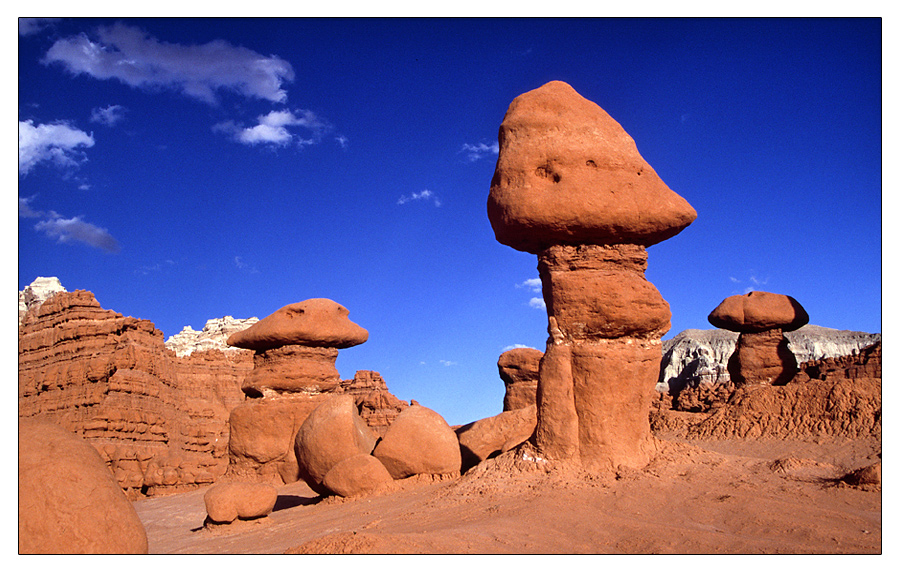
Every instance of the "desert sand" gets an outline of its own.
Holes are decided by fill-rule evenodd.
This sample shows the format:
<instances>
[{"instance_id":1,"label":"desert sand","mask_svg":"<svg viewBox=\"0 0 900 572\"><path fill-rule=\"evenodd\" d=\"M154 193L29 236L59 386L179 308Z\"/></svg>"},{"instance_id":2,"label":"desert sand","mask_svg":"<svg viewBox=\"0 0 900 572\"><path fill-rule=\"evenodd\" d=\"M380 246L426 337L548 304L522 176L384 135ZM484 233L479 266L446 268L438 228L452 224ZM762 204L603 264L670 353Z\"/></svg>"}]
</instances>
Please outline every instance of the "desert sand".
<instances>
[{"instance_id":1,"label":"desert sand","mask_svg":"<svg viewBox=\"0 0 900 572\"><path fill-rule=\"evenodd\" d=\"M597 477L535 459L527 445L486 461L458 478L440 480L418 477L399 482L394 489L354 498L320 497L301 481L279 487L276 508L268 517L225 525L205 525L204 488L192 492L135 501L135 507L146 529L151 554L648 554L877 554L882 552L881 487L851 486L838 480L848 471L880 461L881 444L878 439L815 438L807 440L746 440L686 441L675 435L657 434L657 455L646 468Z\"/></svg>"}]
</instances>

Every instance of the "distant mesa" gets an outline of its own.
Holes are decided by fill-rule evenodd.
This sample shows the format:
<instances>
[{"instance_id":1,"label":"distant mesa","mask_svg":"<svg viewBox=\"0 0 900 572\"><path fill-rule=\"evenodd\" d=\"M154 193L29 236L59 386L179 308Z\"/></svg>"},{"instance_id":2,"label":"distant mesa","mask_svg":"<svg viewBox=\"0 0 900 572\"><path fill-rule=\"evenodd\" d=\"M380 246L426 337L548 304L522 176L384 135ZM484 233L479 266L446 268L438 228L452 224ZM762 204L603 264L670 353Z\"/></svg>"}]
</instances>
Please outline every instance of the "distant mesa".
<instances>
[{"instance_id":1,"label":"distant mesa","mask_svg":"<svg viewBox=\"0 0 900 572\"><path fill-rule=\"evenodd\" d=\"M554 81L513 99L499 130L499 155L488 200L488 215L498 242L535 255L552 244L632 244L648 246L675 236L696 218L696 212L682 197L671 191L639 153L634 141L613 118L596 104L586 99L564 82Z\"/></svg>"},{"instance_id":2,"label":"distant mesa","mask_svg":"<svg viewBox=\"0 0 900 572\"><path fill-rule=\"evenodd\" d=\"M364 343L368 338L368 332L348 319L349 310L329 299L319 298L291 304L283 307L245 330L232 334L226 342L231 346L258 351L263 351L290 345L298 345L313 347L347 348Z\"/></svg>"},{"instance_id":3,"label":"distant mesa","mask_svg":"<svg viewBox=\"0 0 900 572\"><path fill-rule=\"evenodd\" d=\"M175 352L178 357L188 356L195 352L214 350L226 352L240 350L236 347L227 345L227 339L236 332L246 329L259 321L258 317L253 317L246 319L236 319L231 316L226 316L222 318L209 319L200 331L193 330L192 326L185 326L179 333L169 337L165 343L165 347Z\"/></svg>"},{"instance_id":4,"label":"distant mesa","mask_svg":"<svg viewBox=\"0 0 900 572\"><path fill-rule=\"evenodd\" d=\"M548 347L540 362L537 390L537 421L533 439L537 451L548 460L575 461L588 471L610 471L621 465L637 468L648 463L655 446L648 420L651 394L659 373L661 336L669 329L671 313L660 293L646 279L647 247L676 235L696 218L696 211L682 198L668 188L638 152L633 139L606 112L563 82L555 81L513 99L500 127L498 160L487 202L487 213L498 242L536 255L548 316Z\"/></svg>"}]
</instances>

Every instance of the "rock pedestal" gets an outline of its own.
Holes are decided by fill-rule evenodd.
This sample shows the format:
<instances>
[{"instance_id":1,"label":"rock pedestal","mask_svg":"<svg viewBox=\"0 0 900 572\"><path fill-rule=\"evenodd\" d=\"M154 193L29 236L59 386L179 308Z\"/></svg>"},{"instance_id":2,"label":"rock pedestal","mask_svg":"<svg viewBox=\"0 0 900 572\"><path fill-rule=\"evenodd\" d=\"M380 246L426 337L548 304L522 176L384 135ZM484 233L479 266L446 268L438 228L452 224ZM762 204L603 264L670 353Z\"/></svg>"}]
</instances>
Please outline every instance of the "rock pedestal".
<instances>
[{"instance_id":1,"label":"rock pedestal","mask_svg":"<svg viewBox=\"0 0 900 572\"><path fill-rule=\"evenodd\" d=\"M540 360L543 356L543 352L533 348L517 348L504 352L498 359L498 366L499 374L506 387L503 404L503 411L510 411L535 405L538 381Z\"/></svg>"},{"instance_id":2,"label":"rock pedestal","mask_svg":"<svg viewBox=\"0 0 900 572\"><path fill-rule=\"evenodd\" d=\"M500 151L488 201L488 214L498 242L536 255L548 314L549 341L540 365L534 443L539 453L550 460L575 460L590 472L614 469L621 465L639 467L647 463L654 448L648 417L652 392L660 371L661 351L660 337L670 328L670 308L655 287L644 278L647 261L646 247L676 235L697 217L693 207L667 187L638 152L633 140L607 113L563 82L553 82L517 97L509 107L499 132Z\"/></svg>"}]
</instances>

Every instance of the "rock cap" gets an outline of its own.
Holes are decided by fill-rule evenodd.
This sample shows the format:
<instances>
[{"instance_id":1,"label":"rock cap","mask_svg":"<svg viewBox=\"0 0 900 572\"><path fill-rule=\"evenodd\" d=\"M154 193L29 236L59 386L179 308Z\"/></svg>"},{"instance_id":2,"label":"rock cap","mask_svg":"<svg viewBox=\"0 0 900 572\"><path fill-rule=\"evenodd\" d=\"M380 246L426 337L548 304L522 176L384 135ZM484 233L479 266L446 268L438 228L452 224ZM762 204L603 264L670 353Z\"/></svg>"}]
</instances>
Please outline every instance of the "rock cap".
<instances>
[{"instance_id":1,"label":"rock cap","mask_svg":"<svg viewBox=\"0 0 900 572\"><path fill-rule=\"evenodd\" d=\"M316 298L285 306L248 328L228 337L227 344L231 346L258 351L263 351L287 345L300 345L314 347L348 348L366 342L369 332L348 319L349 311L344 307L330 299Z\"/></svg>"},{"instance_id":2,"label":"rock cap","mask_svg":"<svg viewBox=\"0 0 900 572\"><path fill-rule=\"evenodd\" d=\"M586 99L564 82L554 81L516 97L510 105L499 130L499 156L488 200L488 215L498 241L519 250L536 253L553 244L634 244L648 246L676 235L696 218L696 211L681 197L669 189L638 151L634 141L612 117L596 104Z\"/></svg>"},{"instance_id":3,"label":"rock cap","mask_svg":"<svg viewBox=\"0 0 900 572\"><path fill-rule=\"evenodd\" d=\"M708 316L708 320L713 326L732 331L744 333L755 333L777 328L785 332L793 331L809 323L809 317L806 311L795 299L790 296L759 291L753 291L747 294L731 296L722 301Z\"/></svg>"}]
</instances>

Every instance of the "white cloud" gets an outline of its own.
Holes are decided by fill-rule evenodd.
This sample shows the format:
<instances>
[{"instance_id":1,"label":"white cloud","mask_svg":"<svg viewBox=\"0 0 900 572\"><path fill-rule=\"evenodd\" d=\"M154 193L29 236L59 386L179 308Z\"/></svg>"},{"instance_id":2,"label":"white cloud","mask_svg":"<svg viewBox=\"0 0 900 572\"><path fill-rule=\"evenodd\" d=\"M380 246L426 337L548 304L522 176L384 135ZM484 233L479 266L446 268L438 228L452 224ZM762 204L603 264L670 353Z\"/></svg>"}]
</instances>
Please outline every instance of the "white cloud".
<instances>
[{"instance_id":1,"label":"white cloud","mask_svg":"<svg viewBox=\"0 0 900 572\"><path fill-rule=\"evenodd\" d=\"M36 224L34 229L45 233L49 238L56 238L61 244L74 241L81 242L108 252L115 253L119 252L120 248L116 240L111 236L107 230L82 220L81 217L64 218L51 211L51 217Z\"/></svg>"},{"instance_id":2,"label":"white cloud","mask_svg":"<svg viewBox=\"0 0 900 572\"><path fill-rule=\"evenodd\" d=\"M112 127L124 119L125 113L125 108L120 105L110 105L104 108L96 108L92 110L90 121Z\"/></svg>"},{"instance_id":3,"label":"white cloud","mask_svg":"<svg viewBox=\"0 0 900 572\"><path fill-rule=\"evenodd\" d=\"M516 288L526 288L534 292L541 292L542 288L542 283L540 278L530 278L519 284L516 284Z\"/></svg>"},{"instance_id":4,"label":"white cloud","mask_svg":"<svg viewBox=\"0 0 900 572\"><path fill-rule=\"evenodd\" d=\"M288 98L282 84L294 80L294 73L290 63L273 55L266 57L249 49L232 45L222 40L217 40L201 45L184 45L162 42L137 28L118 23L111 26L98 28L95 41L83 34L58 40L47 52L43 63L58 63L74 74L85 74L98 79L116 79L132 87L144 89L168 88L178 91L189 97L215 104L217 90L231 91L246 97L282 103Z\"/></svg>"},{"instance_id":5,"label":"white cloud","mask_svg":"<svg viewBox=\"0 0 900 572\"><path fill-rule=\"evenodd\" d=\"M526 348L529 349L536 349L531 346L520 344L511 344L500 349L501 353L514 349Z\"/></svg>"},{"instance_id":6,"label":"white cloud","mask_svg":"<svg viewBox=\"0 0 900 572\"><path fill-rule=\"evenodd\" d=\"M93 136L64 123L34 125L33 120L19 121L18 141L19 174L24 175L31 171L37 164L44 162L50 162L60 167L74 167L85 160L80 148L94 146Z\"/></svg>"},{"instance_id":7,"label":"white cloud","mask_svg":"<svg viewBox=\"0 0 900 572\"><path fill-rule=\"evenodd\" d=\"M442 204L439 198L431 191L426 189L418 193L414 192L409 195L403 195L398 199L397 204L402 205L412 201L426 200L424 201L432 200L435 207L440 207Z\"/></svg>"},{"instance_id":8,"label":"white cloud","mask_svg":"<svg viewBox=\"0 0 900 572\"><path fill-rule=\"evenodd\" d=\"M447 367L453 366L459 364L456 362L441 359L441 360L438 362Z\"/></svg>"},{"instance_id":9,"label":"white cloud","mask_svg":"<svg viewBox=\"0 0 900 572\"><path fill-rule=\"evenodd\" d=\"M535 309L546 310L546 304L543 298L539 297L532 297L529 301L528 306Z\"/></svg>"},{"instance_id":10,"label":"white cloud","mask_svg":"<svg viewBox=\"0 0 900 572\"><path fill-rule=\"evenodd\" d=\"M295 141L298 146L310 145L320 142L325 132L331 129L330 124L315 115L311 110L281 110L258 116L257 125L250 127L244 127L229 121L214 125L213 130L228 133L238 142L248 145L255 145L260 144L274 146L285 146ZM292 132L290 128L301 128L307 130L310 136L306 138L300 136L296 133Z\"/></svg>"},{"instance_id":11,"label":"white cloud","mask_svg":"<svg viewBox=\"0 0 900 572\"><path fill-rule=\"evenodd\" d=\"M342 149L346 149L348 144L348 138L342 135L340 135L335 137L335 139L338 143Z\"/></svg>"},{"instance_id":12,"label":"white cloud","mask_svg":"<svg viewBox=\"0 0 900 572\"><path fill-rule=\"evenodd\" d=\"M495 143L488 145L484 143L480 143L476 145L467 144L463 144L462 148L460 152L466 152L470 161L474 162L490 154L497 155L499 152L499 143Z\"/></svg>"}]
</instances>

